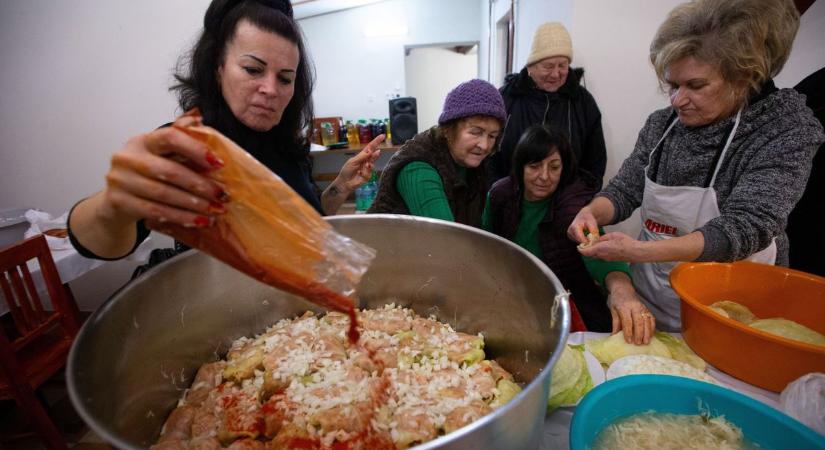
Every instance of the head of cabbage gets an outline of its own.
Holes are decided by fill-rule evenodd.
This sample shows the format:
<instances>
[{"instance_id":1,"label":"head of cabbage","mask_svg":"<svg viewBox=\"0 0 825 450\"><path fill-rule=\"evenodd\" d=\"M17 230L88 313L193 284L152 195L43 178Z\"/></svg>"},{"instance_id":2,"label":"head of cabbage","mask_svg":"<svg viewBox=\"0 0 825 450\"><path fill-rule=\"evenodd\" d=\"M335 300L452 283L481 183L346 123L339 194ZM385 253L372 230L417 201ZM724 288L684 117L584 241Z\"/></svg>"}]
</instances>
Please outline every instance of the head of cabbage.
<instances>
[{"instance_id":1,"label":"head of cabbage","mask_svg":"<svg viewBox=\"0 0 825 450\"><path fill-rule=\"evenodd\" d=\"M551 371L551 383L547 411L551 411L561 406L574 405L588 392L593 388L592 378L588 370L584 356L584 347L580 345L565 345L564 349L558 360Z\"/></svg>"}]
</instances>

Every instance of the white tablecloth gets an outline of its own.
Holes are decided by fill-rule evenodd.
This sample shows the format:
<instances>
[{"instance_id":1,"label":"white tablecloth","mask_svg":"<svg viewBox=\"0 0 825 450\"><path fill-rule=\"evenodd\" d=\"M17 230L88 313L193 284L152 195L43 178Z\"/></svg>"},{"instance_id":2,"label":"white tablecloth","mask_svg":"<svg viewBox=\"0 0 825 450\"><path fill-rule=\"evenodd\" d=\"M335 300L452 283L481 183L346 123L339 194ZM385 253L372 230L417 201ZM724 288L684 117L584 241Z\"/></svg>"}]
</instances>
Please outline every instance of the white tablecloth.
<instances>
[{"instance_id":1,"label":"white tablecloth","mask_svg":"<svg viewBox=\"0 0 825 450\"><path fill-rule=\"evenodd\" d=\"M544 428L544 438L540 450L569 450L569 429L576 407L561 407L546 416ZM707 373L722 384L723 386L750 397L781 411L779 404L779 394L753 386L724 373L708 364ZM586 340L608 336L608 333L579 332L571 334L567 343L575 345L582 344ZM682 337L677 333L672 333L676 336Z\"/></svg>"},{"instance_id":2,"label":"white tablecloth","mask_svg":"<svg viewBox=\"0 0 825 450\"><path fill-rule=\"evenodd\" d=\"M66 247L60 240L48 239L52 256L62 282L67 283L107 263L107 261L86 258L77 253L70 244ZM45 282L42 276L37 260L31 260L28 264L35 286L43 301L45 309L50 309L51 305L47 296L43 295L46 291ZM135 252L124 259L134 261L147 261L153 248L151 235L137 248ZM0 299L0 316L8 311L8 304Z\"/></svg>"}]
</instances>

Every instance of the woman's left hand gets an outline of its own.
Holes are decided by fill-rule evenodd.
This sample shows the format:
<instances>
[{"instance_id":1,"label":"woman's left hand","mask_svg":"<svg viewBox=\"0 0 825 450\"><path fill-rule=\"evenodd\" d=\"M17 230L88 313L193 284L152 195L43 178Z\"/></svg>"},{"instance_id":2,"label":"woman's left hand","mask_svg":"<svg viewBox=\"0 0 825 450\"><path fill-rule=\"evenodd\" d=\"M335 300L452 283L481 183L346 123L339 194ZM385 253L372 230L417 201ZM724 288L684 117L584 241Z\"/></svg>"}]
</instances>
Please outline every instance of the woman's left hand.
<instances>
[{"instance_id":1,"label":"woman's left hand","mask_svg":"<svg viewBox=\"0 0 825 450\"><path fill-rule=\"evenodd\" d=\"M611 232L600 236L598 241L590 246L579 249L580 253L585 256L601 259L607 261L611 261L640 262L640 252L642 247L642 243L621 232Z\"/></svg>"},{"instance_id":2,"label":"woman's left hand","mask_svg":"<svg viewBox=\"0 0 825 450\"><path fill-rule=\"evenodd\" d=\"M372 174L375 162L380 155L379 145L385 140L385 135L381 134L375 138L368 144L357 154L347 160L340 171L336 179L333 183L347 193L352 192L369 180Z\"/></svg>"},{"instance_id":3,"label":"woman's left hand","mask_svg":"<svg viewBox=\"0 0 825 450\"><path fill-rule=\"evenodd\" d=\"M638 345L648 345L655 330L655 318L643 304L636 294L631 285L630 289L614 289L610 292L607 303L612 317L612 334L622 331L626 342Z\"/></svg>"}]
</instances>

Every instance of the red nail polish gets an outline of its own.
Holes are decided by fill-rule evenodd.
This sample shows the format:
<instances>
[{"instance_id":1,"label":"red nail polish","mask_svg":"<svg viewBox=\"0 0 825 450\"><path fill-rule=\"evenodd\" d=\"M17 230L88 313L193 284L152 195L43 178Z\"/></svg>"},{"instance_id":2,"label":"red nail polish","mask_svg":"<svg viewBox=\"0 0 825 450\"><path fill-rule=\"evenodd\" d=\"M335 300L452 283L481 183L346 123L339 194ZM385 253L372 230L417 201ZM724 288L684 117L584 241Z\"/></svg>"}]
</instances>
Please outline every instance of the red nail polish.
<instances>
[{"instance_id":1,"label":"red nail polish","mask_svg":"<svg viewBox=\"0 0 825 450\"><path fill-rule=\"evenodd\" d=\"M197 216L194 220L195 227L204 228L209 226L211 221L208 217L202 216Z\"/></svg>"},{"instance_id":2,"label":"red nail polish","mask_svg":"<svg viewBox=\"0 0 825 450\"><path fill-rule=\"evenodd\" d=\"M227 212L226 208L222 203L214 202L210 202L209 208L209 212L213 214L222 214Z\"/></svg>"},{"instance_id":3,"label":"red nail polish","mask_svg":"<svg viewBox=\"0 0 825 450\"><path fill-rule=\"evenodd\" d=\"M206 155L205 157L207 161L212 167L217 169L223 167L224 163L216 154L211 151L207 150Z\"/></svg>"}]
</instances>

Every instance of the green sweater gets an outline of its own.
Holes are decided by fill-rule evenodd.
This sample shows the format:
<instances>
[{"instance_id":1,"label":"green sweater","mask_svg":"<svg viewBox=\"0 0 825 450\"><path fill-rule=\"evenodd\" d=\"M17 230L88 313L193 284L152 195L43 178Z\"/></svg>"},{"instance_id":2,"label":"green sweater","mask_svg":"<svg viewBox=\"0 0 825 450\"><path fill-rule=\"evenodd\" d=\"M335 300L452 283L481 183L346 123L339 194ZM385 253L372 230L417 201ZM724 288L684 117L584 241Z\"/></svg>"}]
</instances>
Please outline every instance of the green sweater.
<instances>
[{"instance_id":1,"label":"green sweater","mask_svg":"<svg viewBox=\"0 0 825 450\"><path fill-rule=\"evenodd\" d=\"M550 202L550 198L538 201L522 200L520 221L515 235L512 240L519 245L540 259L542 258L539 240L539 225L545 216ZM584 264L591 276L600 286L604 287L605 278L609 272L620 271L630 275L629 263L623 262L613 262L582 256ZM488 231L492 231L492 222L488 194L482 218L482 228ZM600 235L605 232L600 227Z\"/></svg>"},{"instance_id":2,"label":"green sweater","mask_svg":"<svg viewBox=\"0 0 825 450\"><path fill-rule=\"evenodd\" d=\"M419 161L415 161L406 165L399 173L396 183L396 188L406 204L412 215L440 219L448 221L455 221L444 188L442 180L436 169L430 164ZM456 166L460 177L466 177L466 167Z\"/></svg>"}]
</instances>

